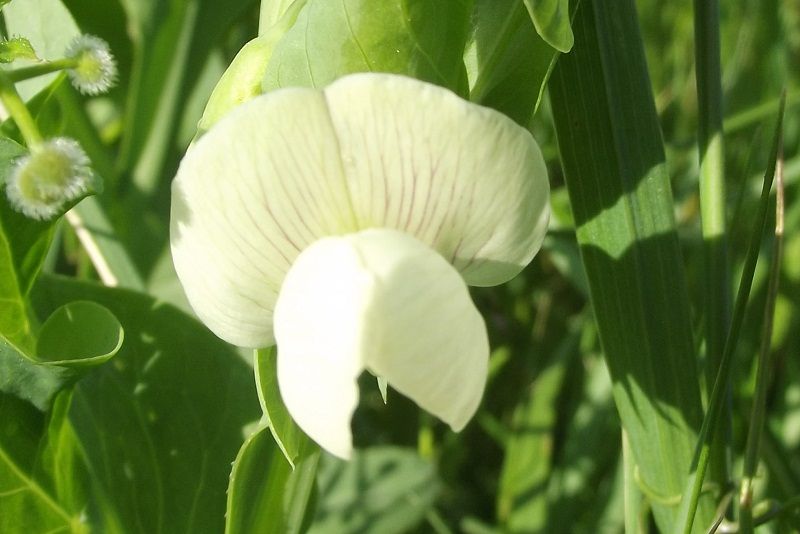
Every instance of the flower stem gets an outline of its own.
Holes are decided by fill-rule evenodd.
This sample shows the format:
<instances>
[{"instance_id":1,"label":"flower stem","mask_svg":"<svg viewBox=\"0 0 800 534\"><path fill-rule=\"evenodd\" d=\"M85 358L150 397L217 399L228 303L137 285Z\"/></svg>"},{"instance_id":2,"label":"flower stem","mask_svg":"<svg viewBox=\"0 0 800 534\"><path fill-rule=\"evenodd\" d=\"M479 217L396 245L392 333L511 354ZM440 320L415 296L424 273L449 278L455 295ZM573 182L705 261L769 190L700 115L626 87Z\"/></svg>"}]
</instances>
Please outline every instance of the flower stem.
<instances>
[{"instance_id":1,"label":"flower stem","mask_svg":"<svg viewBox=\"0 0 800 534\"><path fill-rule=\"evenodd\" d=\"M13 82L6 73L0 70L0 99L8 112L17 125L28 147L32 149L43 141L42 136L31 114L17 91Z\"/></svg>"},{"instance_id":2,"label":"flower stem","mask_svg":"<svg viewBox=\"0 0 800 534\"><path fill-rule=\"evenodd\" d=\"M41 62L37 64L12 70L5 72L10 81L14 83L36 77L76 67L79 62L73 58L64 58L59 60Z\"/></svg>"}]
</instances>

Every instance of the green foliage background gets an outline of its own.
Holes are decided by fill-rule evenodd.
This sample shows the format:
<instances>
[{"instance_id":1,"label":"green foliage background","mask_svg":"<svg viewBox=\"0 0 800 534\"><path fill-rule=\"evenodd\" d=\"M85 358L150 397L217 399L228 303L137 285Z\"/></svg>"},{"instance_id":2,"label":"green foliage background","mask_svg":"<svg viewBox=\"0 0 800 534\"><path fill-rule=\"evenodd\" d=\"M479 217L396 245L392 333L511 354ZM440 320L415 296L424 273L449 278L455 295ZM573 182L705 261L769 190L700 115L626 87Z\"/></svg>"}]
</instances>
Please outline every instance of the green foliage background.
<instances>
[{"instance_id":1,"label":"green foliage background","mask_svg":"<svg viewBox=\"0 0 800 534\"><path fill-rule=\"evenodd\" d=\"M27 36L41 58L56 59L77 32L93 33L108 41L120 65L119 85L106 96L84 99L59 74L19 85L43 134L77 137L105 182L104 194L84 200L73 212L101 251L119 287L105 287L70 223L26 227L0 198L0 505L0 533L89 532L395 532L621 532L625 527L624 503L641 472L625 462L614 388L602 353L596 318L589 297L598 273L585 274L575 229L592 205L579 205L566 187L560 155L574 162L587 154L605 120L590 108L582 109L574 132L563 127L586 71L557 63L548 92L541 89L559 53L571 43L562 23L568 2L543 2L554 10L529 17L537 3L506 0L399 0L331 2L308 0L291 28L277 38L262 77L263 90L294 84L321 86L344 73L375 68L418 76L500 110L531 129L546 155L551 175L553 220L544 248L522 275L506 285L472 292L488 324L493 351L488 389L477 417L461 434L454 434L394 391L385 406L372 379L365 377L354 425L358 455L348 464L299 445L297 468L293 472L269 432L257 426L261 413L251 357L213 337L193 316L174 273L168 249L169 185L215 85L242 46L275 21L289 2L258 3L254 0L14 0L2 9L5 35ZM756 497L783 502L800 495L800 236L800 224L800 5L794 0L723 2L720 20L724 101L730 288L735 291L758 199L781 88L789 89L785 125L786 241L771 348L774 359ZM699 217L697 129L692 6L687 2L636 1L655 107L653 117L662 128L666 165L658 170L672 186L677 237L674 269L685 269L691 311L657 310L643 319L653 325L691 324L695 340L703 339L705 278ZM121 325L125 335L120 352L107 363L91 368L40 366L30 362L42 322L61 306L87 300L103 305L119 323L89 314L81 324L55 331L97 342L92 357L103 356ZM769 270L764 260L757 269L748 314L735 352L729 436L733 478L740 477ZM4 183L9 161L22 151L14 123L6 121L0 155ZM617 94L630 123L610 121L610 130L645 122L642 101ZM763 528L766 533L800 529L797 506ZM677 509L673 492L643 487L654 508ZM580 11L576 16L576 46L586 46L590 22ZM655 387L670 390L664 371L655 364ZM371 43L371 53L356 54L353 42ZM656 529L644 506L642 527ZM659 259L653 255L642 269L657 269ZM763 257L768 258L772 239L762 241ZM302 31L306 24L316 29L309 42ZM579 10L602 3L585 0Z\"/></svg>"}]
</instances>

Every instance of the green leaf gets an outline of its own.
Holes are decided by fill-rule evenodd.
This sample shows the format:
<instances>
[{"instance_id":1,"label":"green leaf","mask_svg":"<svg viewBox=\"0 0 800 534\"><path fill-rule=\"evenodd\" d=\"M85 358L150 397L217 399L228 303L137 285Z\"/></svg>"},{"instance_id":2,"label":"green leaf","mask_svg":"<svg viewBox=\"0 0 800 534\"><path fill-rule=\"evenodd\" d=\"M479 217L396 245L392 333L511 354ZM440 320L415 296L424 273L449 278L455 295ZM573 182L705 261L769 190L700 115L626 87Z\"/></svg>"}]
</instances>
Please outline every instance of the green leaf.
<instances>
[{"instance_id":1,"label":"green leaf","mask_svg":"<svg viewBox=\"0 0 800 534\"><path fill-rule=\"evenodd\" d=\"M54 395L64 387L71 379L70 374L64 368L37 365L0 337L0 392L9 394L30 403L39 410L45 411L49 408Z\"/></svg>"},{"instance_id":2,"label":"green leaf","mask_svg":"<svg viewBox=\"0 0 800 534\"><path fill-rule=\"evenodd\" d=\"M469 2L462 0L446 0L435 2L428 0L346 0L342 2L331 2L323 0L308 0L293 27L276 46L264 77L263 87L265 91L288 86L323 87L339 77L354 72L371 71L404 74L450 88L461 94L466 94L466 76L462 55L467 38L470 9Z\"/></svg>"},{"instance_id":3,"label":"green leaf","mask_svg":"<svg viewBox=\"0 0 800 534\"><path fill-rule=\"evenodd\" d=\"M39 60L34 49L29 40L23 37L15 37L6 40L0 41L0 63L9 63L19 59L32 60Z\"/></svg>"},{"instance_id":4,"label":"green leaf","mask_svg":"<svg viewBox=\"0 0 800 534\"><path fill-rule=\"evenodd\" d=\"M259 35L262 35L269 30L283 18L287 11L296 5L303 2L303 0L262 0L260 4L259 23Z\"/></svg>"},{"instance_id":5,"label":"green leaf","mask_svg":"<svg viewBox=\"0 0 800 534\"><path fill-rule=\"evenodd\" d=\"M392 447L376 447L363 450L355 450L352 459L346 462L325 455L318 478L320 489L317 513L308 534L336 533L341 534L398 534L409 531L421 521L432 507L440 491L440 483L433 465L419 457L414 450Z\"/></svg>"},{"instance_id":6,"label":"green leaf","mask_svg":"<svg viewBox=\"0 0 800 534\"><path fill-rule=\"evenodd\" d=\"M293 470L306 440L310 439L305 434L294 422L284 404L280 395L277 379L277 360L275 348L254 351L254 366L256 378L256 385L260 403L269 428L277 444Z\"/></svg>"},{"instance_id":7,"label":"green leaf","mask_svg":"<svg viewBox=\"0 0 800 534\"><path fill-rule=\"evenodd\" d=\"M63 58L65 50L73 38L80 34L80 30L69 12L60 0L25 0L13 2L3 9L2 14L5 20L8 35L20 35L28 39L40 58L47 60L51 60ZM28 100L45 88L56 78L57 74L50 74L18 83L17 88L24 101Z\"/></svg>"},{"instance_id":8,"label":"green leaf","mask_svg":"<svg viewBox=\"0 0 800 534\"><path fill-rule=\"evenodd\" d=\"M579 522L585 526L584 531L591 531L596 524L598 516L622 510L622 506L615 506L611 499L621 497L622 491L597 491L599 486L606 483L621 465L619 420L614 408L610 381L602 359L598 357L586 357L572 363L584 373L582 388L573 392L578 403L573 413L561 414L561 418L567 421L556 465L549 480L548 494L550 502L547 512L548 520L547 531L556 529L558 525L573 524L576 531ZM567 376L567 382L576 383L576 376ZM609 524L609 531L613 531Z\"/></svg>"},{"instance_id":9,"label":"green leaf","mask_svg":"<svg viewBox=\"0 0 800 534\"><path fill-rule=\"evenodd\" d=\"M576 45L573 52L560 58L549 84L561 157L576 224L576 230L605 357L612 378L614 398L644 483L672 500L683 490L702 418L699 384L690 319L691 313L673 212L673 204L658 120L649 81L635 7L632 0L609 3L582 0L575 19ZM655 501L652 508L661 531L671 531L677 509ZM714 512L706 501L697 523L705 526Z\"/></svg>"},{"instance_id":10,"label":"green leaf","mask_svg":"<svg viewBox=\"0 0 800 534\"><path fill-rule=\"evenodd\" d=\"M117 353L122 345L124 335L122 327L114 315L104 307L91 301L75 301L60 307L45 321L40 330L36 349L37 358L42 362L51 365L79 368L91 367L104 363Z\"/></svg>"},{"instance_id":11,"label":"green leaf","mask_svg":"<svg viewBox=\"0 0 800 534\"><path fill-rule=\"evenodd\" d=\"M560 54L537 34L527 15L523 6L518 0L476 0L473 16L473 36L464 55L471 86L470 100L503 112L520 124L527 127L534 112L538 108L544 93L545 85L555 62Z\"/></svg>"},{"instance_id":12,"label":"green leaf","mask_svg":"<svg viewBox=\"0 0 800 534\"><path fill-rule=\"evenodd\" d=\"M289 477L282 492L284 504L283 531L287 534L300 534L308 531L308 527L316 509L317 489L317 471L322 454L320 448L310 440L306 440L301 452L301 459Z\"/></svg>"},{"instance_id":13,"label":"green leaf","mask_svg":"<svg viewBox=\"0 0 800 534\"><path fill-rule=\"evenodd\" d=\"M251 532L260 532L265 534L278 533L281 525L279 519L283 513L282 492L292 468L284 460L282 452L278 449L274 440L267 428L262 428L246 439L233 464L228 491L225 534L235 534Z\"/></svg>"},{"instance_id":14,"label":"green leaf","mask_svg":"<svg viewBox=\"0 0 800 534\"><path fill-rule=\"evenodd\" d=\"M91 300L109 309L126 329L126 341L111 365L103 365L77 383L68 414L77 445L83 452L87 475L91 477L91 491L82 507L94 532L178 533L185 532L219 532L223 529L227 488L231 464L243 440L243 428L260 416L251 368L240 359L235 349L216 338L200 323L172 307L139 293L59 277L41 276L32 293L32 301L42 316L75 299Z\"/></svg>"},{"instance_id":15,"label":"green leaf","mask_svg":"<svg viewBox=\"0 0 800 534\"><path fill-rule=\"evenodd\" d=\"M498 500L498 517L511 532L536 532L545 530L547 515L547 501L546 497L547 483L551 472L554 434L557 419L556 402L564 381L567 364L566 358L560 358L548 367L537 377L524 401L518 405L513 417L511 432L505 450Z\"/></svg>"},{"instance_id":16,"label":"green leaf","mask_svg":"<svg viewBox=\"0 0 800 534\"><path fill-rule=\"evenodd\" d=\"M570 18L569 0L523 0L538 34L550 45L561 52L569 52L572 48L574 41Z\"/></svg>"},{"instance_id":17,"label":"green leaf","mask_svg":"<svg viewBox=\"0 0 800 534\"><path fill-rule=\"evenodd\" d=\"M294 468L290 467L267 428L261 428L245 441L233 465L228 493L225 534L246 534L254 532L265 534L292 534L307 531L307 524L313 514L313 499L315 488L315 477L320 455L319 448L308 440L304 441L299 460Z\"/></svg>"},{"instance_id":18,"label":"green leaf","mask_svg":"<svg viewBox=\"0 0 800 534\"><path fill-rule=\"evenodd\" d=\"M81 521L82 511L79 501L81 480L71 476L72 472L68 463L59 463L57 471L55 461L68 460L67 447L59 447L58 440L67 437L60 430L64 421L64 412L58 405L50 419L53 443L47 444L41 437L48 427L44 415L27 402L0 392L0 531L9 534L21 534L31 532L47 532L88 533L87 526ZM61 479L58 474L68 475Z\"/></svg>"}]
</instances>

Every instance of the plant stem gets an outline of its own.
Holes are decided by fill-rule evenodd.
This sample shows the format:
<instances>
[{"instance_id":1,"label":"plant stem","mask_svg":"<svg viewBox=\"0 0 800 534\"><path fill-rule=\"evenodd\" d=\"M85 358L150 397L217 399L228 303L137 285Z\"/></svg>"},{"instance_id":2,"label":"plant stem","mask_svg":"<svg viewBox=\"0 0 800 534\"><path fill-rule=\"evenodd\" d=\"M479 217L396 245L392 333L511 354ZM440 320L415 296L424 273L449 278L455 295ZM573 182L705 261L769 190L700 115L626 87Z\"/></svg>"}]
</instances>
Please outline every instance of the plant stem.
<instances>
[{"instance_id":1,"label":"plant stem","mask_svg":"<svg viewBox=\"0 0 800 534\"><path fill-rule=\"evenodd\" d=\"M8 71L6 73L9 79L14 83L36 77L76 67L78 63L77 59L69 58L65 58L57 60L42 62L37 64Z\"/></svg>"},{"instance_id":2,"label":"plant stem","mask_svg":"<svg viewBox=\"0 0 800 534\"><path fill-rule=\"evenodd\" d=\"M0 99L8 112L17 125L23 138L30 149L41 143L43 139L34 119L17 91L13 82L6 73L0 70Z\"/></svg>"},{"instance_id":3,"label":"plant stem","mask_svg":"<svg viewBox=\"0 0 800 534\"><path fill-rule=\"evenodd\" d=\"M636 479L636 465L632 453L626 431L622 429L622 457L624 464L624 521L626 533L637 534L644 532L643 526L641 520L642 514L643 496Z\"/></svg>"},{"instance_id":4,"label":"plant stem","mask_svg":"<svg viewBox=\"0 0 800 534\"><path fill-rule=\"evenodd\" d=\"M778 156L775 173L776 187L776 215L774 249L764 313L764 321L756 377L756 387L745 452L740 498L740 533L751 534L754 528L753 515L753 488L759 456L759 446L766 416L766 398L769 379L771 344L773 326L783 252L784 220L783 156L782 138L778 146Z\"/></svg>"},{"instance_id":5,"label":"plant stem","mask_svg":"<svg viewBox=\"0 0 800 534\"><path fill-rule=\"evenodd\" d=\"M706 317L705 352L706 391L711 391L721 360L729 324L731 296L730 292L726 229L726 200L724 168L723 111L720 58L719 9L718 0L694 0L695 55L699 120L698 129L698 144L700 160L700 199L704 260L704 308ZM712 444L712 480L724 485L728 478L728 447L724 438L730 432L731 414L729 410L719 413L723 418Z\"/></svg>"}]
</instances>

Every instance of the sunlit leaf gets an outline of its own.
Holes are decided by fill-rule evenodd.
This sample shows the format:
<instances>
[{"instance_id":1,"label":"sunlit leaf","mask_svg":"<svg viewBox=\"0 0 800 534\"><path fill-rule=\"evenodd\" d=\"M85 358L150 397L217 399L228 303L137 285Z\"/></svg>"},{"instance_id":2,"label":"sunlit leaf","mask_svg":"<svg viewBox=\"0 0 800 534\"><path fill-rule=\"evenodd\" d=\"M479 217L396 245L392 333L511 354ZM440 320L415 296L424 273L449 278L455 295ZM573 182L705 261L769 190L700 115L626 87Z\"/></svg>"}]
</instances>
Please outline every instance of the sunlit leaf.
<instances>
[{"instance_id":1,"label":"sunlit leaf","mask_svg":"<svg viewBox=\"0 0 800 534\"><path fill-rule=\"evenodd\" d=\"M304 443L308 439L301 429L294 423L281 398L278 385L277 374L277 360L274 348L255 351L254 362L257 389L263 412L272 435L289 464L294 468Z\"/></svg>"},{"instance_id":2,"label":"sunlit leaf","mask_svg":"<svg viewBox=\"0 0 800 534\"><path fill-rule=\"evenodd\" d=\"M615 401L644 482L668 498L679 494L683 490L702 417L698 375L695 358L688 294L674 218L672 197L656 110L654 105L633 0L609 3L585 0L580 3L575 22L577 44L572 53L561 56L550 82L550 93L566 181L576 223L576 230L602 344L612 380ZM658 501L652 505L660 529L670 531L677 511ZM703 525L712 509L703 507Z\"/></svg>"},{"instance_id":3,"label":"sunlit leaf","mask_svg":"<svg viewBox=\"0 0 800 534\"><path fill-rule=\"evenodd\" d=\"M469 10L466 2L459 0L432 2L428 0L347 0L343 2L308 0L293 27L276 46L266 72L263 84L264 91L287 86L323 87L344 74L366 71L386 72L404 74L450 88L462 94L466 92L466 76L461 56L468 32Z\"/></svg>"},{"instance_id":4,"label":"sunlit leaf","mask_svg":"<svg viewBox=\"0 0 800 534\"><path fill-rule=\"evenodd\" d=\"M29 41L40 59L51 60L63 58L66 49L72 39L80 33L77 25L61 0L18 0L12 2L2 10L2 15L5 21L8 35L17 35L22 36ZM21 82L16 86L24 100L28 100L50 84L58 74L50 74ZM30 64L27 60L24 64Z\"/></svg>"},{"instance_id":5,"label":"sunlit leaf","mask_svg":"<svg viewBox=\"0 0 800 534\"><path fill-rule=\"evenodd\" d=\"M90 301L75 301L62 306L50 315L42 326L37 340L36 353L39 360L48 364L69 367L91 367L106 362L119 351L123 341L123 330L118 320L107 308ZM75 332L80 332L82 336L76 336Z\"/></svg>"},{"instance_id":6,"label":"sunlit leaf","mask_svg":"<svg viewBox=\"0 0 800 534\"><path fill-rule=\"evenodd\" d=\"M290 466L267 428L262 428L247 439L240 450L233 465L228 493L225 534L248 534L254 532L265 534L296 534L306 531L310 520L313 515L316 486L315 478L320 455L319 448L307 439L303 442L295 467Z\"/></svg>"},{"instance_id":7,"label":"sunlit leaf","mask_svg":"<svg viewBox=\"0 0 800 534\"><path fill-rule=\"evenodd\" d=\"M465 54L471 89L470 96L471 100L504 112L520 124L527 126L535 110L539 107L551 69L560 54L536 32L521 2L517 0L476 0L472 21L475 28Z\"/></svg>"},{"instance_id":8,"label":"sunlit leaf","mask_svg":"<svg viewBox=\"0 0 800 534\"><path fill-rule=\"evenodd\" d=\"M7 40L0 41L0 63L9 63L19 59L34 60L39 59L34 49L29 40L23 37L14 37Z\"/></svg>"},{"instance_id":9,"label":"sunlit leaf","mask_svg":"<svg viewBox=\"0 0 800 534\"><path fill-rule=\"evenodd\" d=\"M569 8L570 0L523 0L536 29L540 36L549 44L561 52L569 52L573 46L574 38L571 26Z\"/></svg>"},{"instance_id":10,"label":"sunlit leaf","mask_svg":"<svg viewBox=\"0 0 800 534\"><path fill-rule=\"evenodd\" d=\"M112 363L98 367L76 384L68 416L93 484L84 506L92 531L105 532L221 532L224 523L226 492L231 465L243 439L243 427L258 419L259 412L251 368L242 361L235 350L210 334L200 323L172 307L139 293L61 278L41 277L32 295L38 312L43 316L76 299L91 300L109 309L126 329L126 341Z\"/></svg>"}]
</instances>

